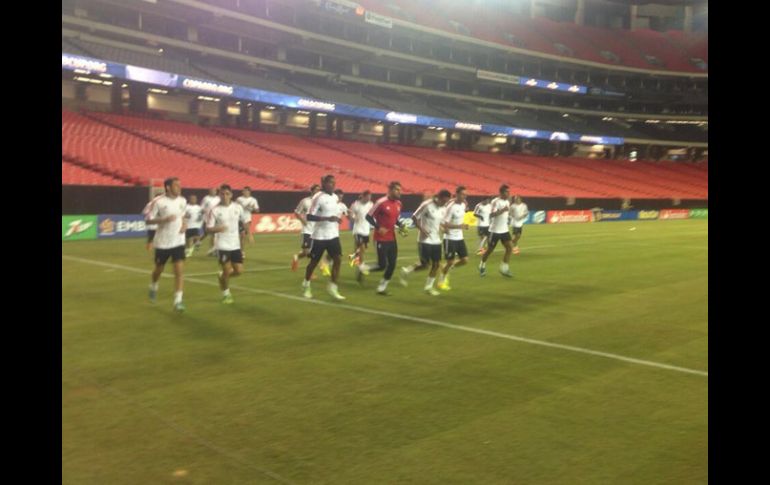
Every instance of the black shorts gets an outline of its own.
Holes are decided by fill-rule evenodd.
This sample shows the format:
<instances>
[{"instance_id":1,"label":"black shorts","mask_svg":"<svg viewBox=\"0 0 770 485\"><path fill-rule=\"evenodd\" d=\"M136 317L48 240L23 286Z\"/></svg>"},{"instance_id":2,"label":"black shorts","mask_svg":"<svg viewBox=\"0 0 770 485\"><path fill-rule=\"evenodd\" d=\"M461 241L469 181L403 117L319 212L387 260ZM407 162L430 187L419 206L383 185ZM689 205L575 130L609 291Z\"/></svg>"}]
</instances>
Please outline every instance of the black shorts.
<instances>
[{"instance_id":1,"label":"black shorts","mask_svg":"<svg viewBox=\"0 0 770 485\"><path fill-rule=\"evenodd\" d=\"M368 235L364 235L354 234L354 241L356 246L358 246L362 244L366 247L368 247L369 237Z\"/></svg>"},{"instance_id":2,"label":"black shorts","mask_svg":"<svg viewBox=\"0 0 770 485\"><path fill-rule=\"evenodd\" d=\"M243 264L243 254L241 248L236 250L229 251L223 250L217 250L218 258L220 264L232 263L233 264Z\"/></svg>"},{"instance_id":3,"label":"black shorts","mask_svg":"<svg viewBox=\"0 0 770 485\"><path fill-rule=\"evenodd\" d=\"M491 233L490 238L490 242L488 243L492 246L496 245L498 241L511 241L511 236L510 232L506 232L504 233Z\"/></svg>"},{"instance_id":4,"label":"black shorts","mask_svg":"<svg viewBox=\"0 0 770 485\"><path fill-rule=\"evenodd\" d=\"M154 237L156 232L156 230L147 230L147 242L153 242Z\"/></svg>"},{"instance_id":5,"label":"black shorts","mask_svg":"<svg viewBox=\"0 0 770 485\"><path fill-rule=\"evenodd\" d=\"M332 258L342 255L342 251L339 237L328 240L312 240L310 251L310 257L314 260L320 259L325 251Z\"/></svg>"},{"instance_id":6,"label":"black shorts","mask_svg":"<svg viewBox=\"0 0 770 485\"><path fill-rule=\"evenodd\" d=\"M489 236L490 234L489 230L489 226L478 226L478 233L479 237Z\"/></svg>"},{"instance_id":7,"label":"black shorts","mask_svg":"<svg viewBox=\"0 0 770 485\"><path fill-rule=\"evenodd\" d=\"M201 233L201 232L200 228L188 228L186 231L186 238L189 238L200 237Z\"/></svg>"},{"instance_id":8,"label":"black shorts","mask_svg":"<svg viewBox=\"0 0 770 485\"><path fill-rule=\"evenodd\" d=\"M468 254L467 248L464 240L454 240L444 239L444 252L446 260L450 260L456 258L466 258Z\"/></svg>"},{"instance_id":9,"label":"black shorts","mask_svg":"<svg viewBox=\"0 0 770 485\"><path fill-rule=\"evenodd\" d=\"M521 235L523 227L513 227L513 235Z\"/></svg>"},{"instance_id":10,"label":"black shorts","mask_svg":"<svg viewBox=\"0 0 770 485\"><path fill-rule=\"evenodd\" d=\"M303 232L302 237L301 249L307 249L311 248L312 244L312 236L309 234L304 233Z\"/></svg>"},{"instance_id":11,"label":"black shorts","mask_svg":"<svg viewBox=\"0 0 770 485\"><path fill-rule=\"evenodd\" d=\"M434 262L440 262L441 258L441 244L435 244L419 243L419 255L421 263L424 264L429 261Z\"/></svg>"},{"instance_id":12,"label":"black shorts","mask_svg":"<svg viewBox=\"0 0 770 485\"><path fill-rule=\"evenodd\" d=\"M181 245L176 247L168 249L155 249L155 263L159 265L165 265L169 258L170 257L174 263L181 260L185 260L185 245Z\"/></svg>"}]
</instances>

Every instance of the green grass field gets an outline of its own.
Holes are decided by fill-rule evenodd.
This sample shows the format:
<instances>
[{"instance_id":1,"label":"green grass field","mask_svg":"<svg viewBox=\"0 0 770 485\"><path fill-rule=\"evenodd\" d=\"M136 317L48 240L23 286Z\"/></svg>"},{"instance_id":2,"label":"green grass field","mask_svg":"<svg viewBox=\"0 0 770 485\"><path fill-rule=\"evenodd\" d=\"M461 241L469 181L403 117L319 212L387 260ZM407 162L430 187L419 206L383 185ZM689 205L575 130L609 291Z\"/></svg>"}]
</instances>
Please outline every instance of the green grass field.
<instances>
[{"instance_id":1,"label":"green grass field","mask_svg":"<svg viewBox=\"0 0 770 485\"><path fill-rule=\"evenodd\" d=\"M392 281L388 298L373 292L380 274L371 274L362 288L355 282L353 270L344 264L339 289L348 301L336 303L325 293L323 277L314 282L314 301L301 299L301 274L288 271L290 257L298 245L298 235L257 236L256 244L247 247L246 274L233 281L234 306L221 306L214 259L198 253L186 262L185 315L171 312L173 280L163 278L156 306L146 301L151 259L141 239L62 243L62 471L64 484L270 484L402 484L702 484L708 482L708 300L708 221L687 220L650 222L525 226L520 255L512 257L513 280L497 273L501 250L491 257L487 278L478 277L476 256L452 273L452 291L432 298L421 291L426 274L414 274L407 289ZM415 232L400 241L399 267L416 260ZM345 232L342 242L347 253L353 239ZM475 249L477 237L468 230L469 247Z\"/></svg>"}]
</instances>

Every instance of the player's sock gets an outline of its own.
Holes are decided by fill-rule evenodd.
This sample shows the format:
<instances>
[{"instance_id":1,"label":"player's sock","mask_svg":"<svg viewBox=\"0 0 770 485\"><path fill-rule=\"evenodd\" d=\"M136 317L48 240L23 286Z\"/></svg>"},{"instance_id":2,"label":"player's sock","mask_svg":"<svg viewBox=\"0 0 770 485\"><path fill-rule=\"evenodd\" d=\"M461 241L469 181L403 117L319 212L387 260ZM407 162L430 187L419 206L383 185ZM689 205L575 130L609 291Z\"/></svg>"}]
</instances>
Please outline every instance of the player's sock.
<instances>
[{"instance_id":1,"label":"player's sock","mask_svg":"<svg viewBox=\"0 0 770 485\"><path fill-rule=\"evenodd\" d=\"M509 266L508 263L501 263L500 267L501 271L506 272L510 271L509 270Z\"/></svg>"},{"instance_id":2,"label":"player's sock","mask_svg":"<svg viewBox=\"0 0 770 485\"><path fill-rule=\"evenodd\" d=\"M149 288L151 289L149 290L155 291L157 292L159 285L159 283L157 282L151 282Z\"/></svg>"},{"instance_id":3,"label":"player's sock","mask_svg":"<svg viewBox=\"0 0 770 485\"><path fill-rule=\"evenodd\" d=\"M407 275L414 271L414 265L410 265L408 266L402 267L402 272L406 274Z\"/></svg>"},{"instance_id":4,"label":"player's sock","mask_svg":"<svg viewBox=\"0 0 770 485\"><path fill-rule=\"evenodd\" d=\"M306 280L308 279L304 280L303 279L302 286L304 288L310 287L310 280Z\"/></svg>"},{"instance_id":5,"label":"player's sock","mask_svg":"<svg viewBox=\"0 0 770 485\"><path fill-rule=\"evenodd\" d=\"M174 294L174 303L175 305L178 304L182 302L183 292L181 291L176 291Z\"/></svg>"},{"instance_id":6,"label":"player's sock","mask_svg":"<svg viewBox=\"0 0 770 485\"><path fill-rule=\"evenodd\" d=\"M428 277L427 276L425 289L427 290L433 287L435 282L435 277Z\"/></svg>"},{"instance_id":7,"label":"player's sock","mask_svg":"<svg viewBox=\"0 0 770 485\"><path fill-rule=\"evenodd\" d=\"M230 289L229 288L222 291L223 298L231 295Z\"/></svg>"},{"instance_id":8,"label":"player's sock","mask_svg":"<svg viewBox=\"0 0 770 485\"><path fill-rule=\"evenodd\" d=\"M382 279L384 280L381 280L377 288L377 291L381 292L386 290L387 286L388 286L389 280L388 280Z\"/></svg>"},{"instance_id":9,"label":"player's sock","mask_svg":"<svg viewBox=\"0 0 770 485\"><path fill-rule=\"evenodd\" d=\"M480 268L486 268L486 262L482 261L481 260L479 267Z\"/></svg>"}]
</instances>

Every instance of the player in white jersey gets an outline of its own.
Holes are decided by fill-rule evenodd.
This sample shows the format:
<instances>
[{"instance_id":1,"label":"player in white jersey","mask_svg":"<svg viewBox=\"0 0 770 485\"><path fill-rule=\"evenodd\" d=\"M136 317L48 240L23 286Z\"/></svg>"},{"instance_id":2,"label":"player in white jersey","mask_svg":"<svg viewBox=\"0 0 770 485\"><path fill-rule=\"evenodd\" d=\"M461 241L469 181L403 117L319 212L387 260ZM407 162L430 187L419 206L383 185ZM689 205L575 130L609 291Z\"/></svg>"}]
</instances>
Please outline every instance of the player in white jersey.
<instances>
[{"instance_id":1,"label":"player in white jersey","mask_svg":"<svg viewBox=\"0 0 770 485\"><path fill-rule=\"evenodd\" d=\"M232 190L229 185L223 184L220 189L220 203L212 208L208 213L206 219L206 226L209 233L214 234L214 246L217 251L218 259L222 269L218 275L219 283L223 298L222 304L233 304L233 299L229 287L229 279L240 275L243 271L243 255L241 250L240 233L240 226L244 210L241 205L232 201Z\"/></svg>"},{"instance_id":2,"label":"player in white jersey","mask_svg":"<svg viewBox=\"0 0 770 485\"><path fill-rule=\"evenodd\" d=\"M503 261L500 266L500 271L503 276L512 277L508 264L509 262L512 250L511 237L508 224L508 216L510 209L510 194L508 185L501 185L499 192L500 195L491 201L490 224L490 238L488 248L482 257L479 267L480 276L486 276L486 262L493 251L498 241L502 241L505 247L505 253L503 257Z\"/></svg>"},{"instance_id":3,"label":"player in white jersey","mask_svg":"<svg viewBox=\"0 0 770 485\"><path fill-rule=\"evenodd\" d=\"M145 223L145 225L147 232L146 251L150 251L155 234L157 230L157 224L151 224ZM161 196L156 196L151 199L145 206L142 211L142 215L146 218L152 204L155 199Z\"/></svg>"},{"instance_id":4,"label":"player in white jersey","mask_svg":"<svg viewBox=\"0 0 770 485\"><path fill-rule=\"evenodd\" d=\"M183 312L185 308L182 300L183 294L183 274L185 254L185 238L186 226L184 218L187 204L185 199L181 195L181 185L178 178L174 177L164 180L164 186L165 194L157 197L152 201L145 217L147 223L159 225L152 242L155 248L155 267L152 273L149 295L151 301L155 302L157 297L158 283L167 261L170 257L173 263L175 279L174 310Z\"/></svg>"},{"instance_id":5,"label":"player in white jersey","mask_svg":"<svg viewBox=\"0 0 770 485\"><path fill-rule=\"evenodd\" d=\"M185 221L187 226L186 235L186 257L190 257L199 246L201 237L201 231L203 224L203 210L201 206L197 204L197 195L190 195L189 200L185 214Z\"/></svg>"},{"instance_id":6,"label":"player in white jersey","mask_svg":"<svg viewBox=\"0 0 770 485\"><path fill-rule=\"evenodd\" d=\"M478 220L478 235L480 239L479 245L476 254L481 256L486 250L486 244L489 238L489 215L491 211L491 201L492 197L487 197L475 206L473 213Z\"/></svg>"},{"instance_id":7,"label":"player in white jersey","mask_svg":"<svg viewBox=\"0 0 770 485\"><path fill-rule=\"evenodd\" d=\"M437 287L442 290L447 291L451 289L449 285L449 271L455 267L465 265L468 260L468 253L464 238L463 230L467 230L470 227L464 223L465 214L467 210L466 193L466 189L463 185L456 188L455 197L446 206L446 214L443 222L443 226L445 230L444 239L444 252L446 263L439 276Z\"/></svg>"},{"instance_id":8,"label":"player in white jersey","mask_svg":"<svg viewBox=\"0 0 770 485\"><path fill-rule=\"evenodd\" d=\"M204 196L201 202L201 206L203 210L204 221L209 211L220 202L219 190L218 186L210 189L208 195ZM206 255L213 255L215 251L213 238L211 238L210 243L210 248ZM201 239L201 241L206 238L208 234L206 231L204 225L204 234Z\"/></svg>"},{"instance_id":9,"label":"player in white jersey","mask_svg":"<svg viewBox=\"0 0 770 485\"><path fill-rule=\"evenodd\" d=\"M241 245L242 252L247 239L253 243L253 235L251 232L251 228L252 214L259 213L260 209L257 199L252 196L250 187L246 186L241 190L241 196L236 199L236 201L243 209L243 214L239 226Z\"/></svg>"},{"instance_id":10,"label":"player in white jersey","mask_svg":"<svg viewBox=\"0 0 770 485\"><path fill-rule=\"evenodd\" d=\"M353 223L353 230L355 251L349 257L351 267L359 265L364 262L364 253L368 246L371 226L366 219L366 216L373 206L371 199L371 194L369 190L365 190L353 204L349 208L349 217Z\"/></svg>"},{"instance_id":11,"label":"player in white jersey","mask_svg":"<svg viewBox=\"0 0 770 485\"><path fill-rule=\"evenodd\" d=\"M524 223L525 223L529 214L527 205L522 200L520 196L516 195L510 209L511 221L513 232L513 238L512 242L513 250L513 254L519 254L518 242L521 237Z\"/></svg>"},{"instance_id":12,"label":"player in white jersey","mask_svg":"<svg viewBox=\"0 0 770 485\"><path fill-rule=\"evenodd\" d=\"M426 293L435 296L440 294L434 287L435 278L439 268L441 259L441 226L445 216L445 207L451 196L448 190L442 189L437 195L422 202L412 217L414 225L419 231L419 252L420 262L402 268L400 278L402 285L407 286L407 278L411 273L430 267L429 273L424 289Z\"/></svg>"},{"instance_id":13,"label":"player in white jersey","mask_svg":"<svg viewBox=\"0 0 770 485\"><path fill-rule=\"evenodd\" d=\"M333 175L327 175L322 178L322 191L313 196L311 206L307 214L307 219L314 222L310 260L305 273L305 278L302 285L304 298L312 298L312 293L310 283L313 272L325 252L329 255L333 262L331 274L331 281L328 286L328 292L335 300L345 300L345 297L339 294L337 283L339 274L342 251L339 236L339 225L341 218L339 199L334 193L335 179Z\"/></svg>"},{"instance_id":14,"label":"player in white jersey","mask_svg":"<svg viewBox=\"0 0 770 485\"><path fill-rule=\"evenodd\" d=\"M296 271L298 267L299 259L308 256L312 242L312 236L315 223L312 221L308 221L306 217L312 203L312 199L319 191L321 187L317 184L313 184L310 188L310 196L303 198L299 203L294 212L297 217L300 221L302 225L302 230L301 251L292 257L291 271Z\"/></svg>"}]
</instances>

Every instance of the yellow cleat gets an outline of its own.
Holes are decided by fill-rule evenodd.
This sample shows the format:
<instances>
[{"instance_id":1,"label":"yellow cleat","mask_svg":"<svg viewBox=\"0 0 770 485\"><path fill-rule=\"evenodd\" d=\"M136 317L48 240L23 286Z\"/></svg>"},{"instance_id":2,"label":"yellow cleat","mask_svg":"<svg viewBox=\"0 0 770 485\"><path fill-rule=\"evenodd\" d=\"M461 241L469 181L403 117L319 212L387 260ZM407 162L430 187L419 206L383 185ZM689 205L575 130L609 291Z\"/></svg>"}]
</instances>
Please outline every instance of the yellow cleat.
<instances>
[{"instance_id":1,"label":"yellow cleat","mask_svg":"<svg viewBox=\"0 0 770 485\"><path fill-rule=\"evenodd\" d=\"M328 265L326 266L325 266L321 269L323 277L324 276L331 276L331 271Z\"/></svg>"}]
</instances>

